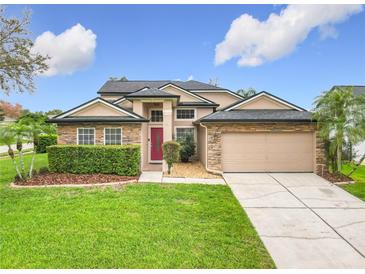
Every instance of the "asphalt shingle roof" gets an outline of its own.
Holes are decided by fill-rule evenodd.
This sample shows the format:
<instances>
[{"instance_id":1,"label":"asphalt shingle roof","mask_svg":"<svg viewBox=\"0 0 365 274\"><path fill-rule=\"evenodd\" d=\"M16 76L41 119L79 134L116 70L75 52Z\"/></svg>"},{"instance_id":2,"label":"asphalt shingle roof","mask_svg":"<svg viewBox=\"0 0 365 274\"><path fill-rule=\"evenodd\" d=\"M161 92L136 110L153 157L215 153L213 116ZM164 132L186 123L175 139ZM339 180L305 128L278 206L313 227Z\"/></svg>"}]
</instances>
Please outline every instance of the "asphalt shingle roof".
<instances>
[{"instance_id":1,"label":"asphalt shingle roof","mask_svg":"<svg viewBox=\"0 0 365 274\"><path fill-rule=\"evenodd\" d=\"M126 98L145 97L174 97L178 98L180 96L171 94L157 88L147 88L149 89L144 89L130 94L125 96Z\"/></svg>"},{"instance_id":2,"label":"asphalt shingle roof","mask_svg":"<svg viewBox=\"0 0 365 274\"><path fill-rule=\"evenodd\" d=\"M353 92L355 95L359 95L361 94L365 95L365 86L354 86L353 88Z\"/></svg>"},{"instance_id":3,"label":"asphalt shingle roof","mask_svg":"<svg viewBox=\"0 0 365 274\"><path fill-rule=\"evenodd\" d=\"M146 122L149 120L142 118L135 118L131 116L66 116L68 117L60 118L48 119L47 122L54 123L69 123L88 122Z\"/></svg>"},{"instance_id":4,"label":"asphalt shingle roof","mask_svg":"<svg viewBox=\"0 0 365 274\"><path fill-rule=\"evenodd\" d=\"M99 89L98 93L116 93L121 94L125 93L126 94L138 91L144 88L159 88L170 83L180 87L187 90L226 90L223 88L193 80L187 81L172 81L168 80L148 81L140 80L142 81L129 81L109 80Z\"/></svg>"},{"instance_id":5,"label":"asphalt shingle roof","mask_svg":"<svg viewBox=\"0 0 365 274\"><path fill-rule=\"evenodd\" d=\"M353 85L355 86L347 85L337 85L332 88L332 89L336 87L344 88L347 87L352 87L353 89L353 94L357 95L364 94L365 94L365 86L359 86Z\"/></svg>"},{"instance_id":6,"label":"asphalt shingle roof","mask_svg":"<svg viewBox=\"0 0 365 274\"><path fill-rule=\"evenodd\" d=\"M251 109L249 110L223 111L219 111L206 116L200 119L199 122L307 122L314 121L310 112L306 111L286 110L281 110Z\"/></svg>"}]
</instances>

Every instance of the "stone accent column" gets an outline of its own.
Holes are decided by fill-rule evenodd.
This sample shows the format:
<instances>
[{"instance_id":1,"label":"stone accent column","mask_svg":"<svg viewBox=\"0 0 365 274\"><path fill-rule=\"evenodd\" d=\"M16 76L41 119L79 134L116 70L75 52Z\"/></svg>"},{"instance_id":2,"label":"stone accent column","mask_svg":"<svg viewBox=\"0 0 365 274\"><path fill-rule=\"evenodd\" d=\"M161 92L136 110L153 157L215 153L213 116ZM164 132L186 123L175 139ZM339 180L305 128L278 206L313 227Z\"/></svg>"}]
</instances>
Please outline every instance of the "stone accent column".
<instances>
[{"instance_id":1,"label":"stone accent column","mask_svg":"<svg viewBox=\"0 0 365 274\"><path fill-rule=\"evenodd\" d=\"M172 101L164 101L163 104L163 140L164 142L172 140L172 134L173 116L172 105ZM163 162L163 170L164 172L168 170L168 168L167 164L164 159Z\"/></svg>"},{"instance_id":2,"label":"stone accent column","mask_svg":"<svg viewBox=\"0 0 365 274\"><path fill-rule=\"evenodd\" d=\"M317 175L321 175L325 172L327 171L326 158L325 151L325 147L324 142L320 135L320 131L316 131L315 136L316 140L315 141L316 143L315 154L316 160L315 158L316 163L315 168L315 172Z\"/></svg>"},{"instance_id":3,"label":"stone accent column","mask_svg":"<svg viewBox=\"0 0 365 274\"><path fill-rule=\"evenodd\" d=\"M207 129L207 166L209 170L217 172L221 172L222 170L221 156L222 146L222 127L208 125Z\"/></svg>"}]
</instances>

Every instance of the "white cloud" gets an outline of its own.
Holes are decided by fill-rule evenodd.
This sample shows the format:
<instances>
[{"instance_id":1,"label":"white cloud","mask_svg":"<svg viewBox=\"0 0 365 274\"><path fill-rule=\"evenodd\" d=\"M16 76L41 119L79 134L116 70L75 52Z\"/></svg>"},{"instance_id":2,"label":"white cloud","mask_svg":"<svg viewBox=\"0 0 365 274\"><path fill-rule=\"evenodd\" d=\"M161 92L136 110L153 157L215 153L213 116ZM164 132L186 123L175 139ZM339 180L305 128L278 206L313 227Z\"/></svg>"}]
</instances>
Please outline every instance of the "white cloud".
<instances>
[{"instance_id":1,"label":"white cloud","mask_svg":"<svg viewBox=\"0 0 365 274\"><path fill-rule=\"evenodd\" d=\"M82 25L77 24L58 35L56 35L49 31L45 32L36 38L32 51L43 55L47 55L51 58L48 62L49 68L44 74L46 76L51 76L59 74L71 74L76 71L85 68L91 64L94 58L94 54L96 46L96 36L90 29L86 30Z\"/></svg>"},{"instance_id":2,"label":"white cloud","mask_svg":"<svg viewBox=\"0 0 365 274\"><path fill-rule=\"evenodd\" d=\"M333 25L337 23L342 22L353 14L358 13L362 11L362 5L289 5L278 14L272 12L266 21L260 21L248 14L244 14L233 21L223 41L216 45L215 54L215 64L220 65L235 57L239 57L238 66L257 66L269 61L278 59L292 52L298 44L305 40L308 35L313 29L318 28L322 39L337 37L337 33Z\"/></svg>"},{"instance_id":3,"label":"white cloud","mask_svg":"<svg viewBox=\"0 0 365 274\"><path fill-rule=\"evenodd\" d=\"M187 81L193 80L194 79L193 75L190 75L187 79Z\"/></svg>"}]
</instances>

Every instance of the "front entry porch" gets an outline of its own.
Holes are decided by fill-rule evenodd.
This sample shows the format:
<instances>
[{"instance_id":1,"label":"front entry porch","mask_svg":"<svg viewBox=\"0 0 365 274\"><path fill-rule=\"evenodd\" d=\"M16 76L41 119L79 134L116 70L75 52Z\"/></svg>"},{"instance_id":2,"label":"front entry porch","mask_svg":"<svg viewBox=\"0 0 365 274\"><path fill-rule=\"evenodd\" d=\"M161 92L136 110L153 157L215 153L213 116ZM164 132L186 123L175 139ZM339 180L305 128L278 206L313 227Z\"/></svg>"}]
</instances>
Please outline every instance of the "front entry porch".
<instances>
[{"instance_id":1,"label":"front entry porch","mask_svg":"<svg viewBox=\"0 0 365 274\"><path fill-rule=\"evenodd\" d=\"M173 115L172 106L177 103L170 98L154 98L153 100L149 98L137 99L135 99L133 103L133 111L138 114L150 120L149 123L143 123L141 130L141 150L142 154L141 156L142 160L141 167L142 171L163 171L167 170L167 165L163 162L162 144L166 141L172 140L172 128L173 120L172 113Z\"/></svg>"},{"instance_id":2,"label":"front entry porch","mask_svg":"<svg viewBox=\"0 0 365 274\"><path fill-rule=\"evenodd\" d=\"M162 171L162 163L147 163L142 166L142 171Z\"/></svg>"}]
</instances>

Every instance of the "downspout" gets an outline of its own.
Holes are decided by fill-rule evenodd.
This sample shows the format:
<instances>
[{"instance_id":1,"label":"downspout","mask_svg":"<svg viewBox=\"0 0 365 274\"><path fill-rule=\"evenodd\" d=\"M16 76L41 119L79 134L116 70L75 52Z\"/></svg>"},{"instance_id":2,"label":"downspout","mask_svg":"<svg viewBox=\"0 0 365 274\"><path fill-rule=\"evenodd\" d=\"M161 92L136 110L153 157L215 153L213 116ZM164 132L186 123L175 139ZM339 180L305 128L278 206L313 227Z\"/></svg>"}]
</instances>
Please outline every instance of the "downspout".
<instances>
[{"instance_id":1,"label":"downspout","mask_svg":"<svg viewBox=\"0 0 365 274\"><path fill-rule=\"evenodd\" d=\"M208 128L204 125L201 123L200 122L200 127L201 125L204 129L205 127L206 133L205 139L206 141L206 148L205 159L206 157L205 163L205 167L207 171L215 174L219 174L222 175L223 173L222 171L218 171L209 169L208 166Z\"/></svg>"}]
</instances>

